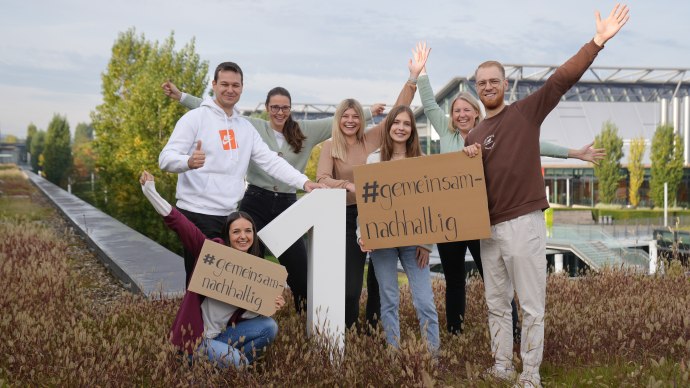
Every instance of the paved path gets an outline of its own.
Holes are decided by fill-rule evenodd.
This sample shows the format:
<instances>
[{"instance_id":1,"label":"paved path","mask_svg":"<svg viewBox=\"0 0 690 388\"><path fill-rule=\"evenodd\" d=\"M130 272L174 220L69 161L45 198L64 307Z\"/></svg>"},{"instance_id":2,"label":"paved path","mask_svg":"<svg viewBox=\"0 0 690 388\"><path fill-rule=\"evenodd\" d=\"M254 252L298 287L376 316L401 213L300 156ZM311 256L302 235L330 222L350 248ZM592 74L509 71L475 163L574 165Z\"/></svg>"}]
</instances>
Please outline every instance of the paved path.
<instances>
[{"instance_id":1,"label":"paved path","mask_svg":"<svg viewBox=\"0 0 690 388\"><path fill-rule=\"evenodd\" d=\"M29 178L54 204L58 209L96 251L99 258L104 264L130 291L141 293L150 297L181 295L184 291L184 282L185 276L183 259L145 236L43 178L27 170L23 170Z\"/></svg>"}]
</instances>

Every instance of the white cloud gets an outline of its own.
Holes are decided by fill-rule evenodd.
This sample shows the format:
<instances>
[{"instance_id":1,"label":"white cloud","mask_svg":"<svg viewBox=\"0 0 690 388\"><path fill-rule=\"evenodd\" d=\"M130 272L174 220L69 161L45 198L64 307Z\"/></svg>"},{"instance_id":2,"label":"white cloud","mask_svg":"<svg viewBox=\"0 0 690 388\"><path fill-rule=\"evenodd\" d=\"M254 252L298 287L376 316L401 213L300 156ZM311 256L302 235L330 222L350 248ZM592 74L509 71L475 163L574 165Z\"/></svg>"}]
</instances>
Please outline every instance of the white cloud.
<instances>
[{"instance_id":1,"label":"white cloud","mask_svg":"<svg viewBox=\"0 0 690 388\"><path fill-rule=\"evenodd\" d=\"M335 104L346 98L354 98L366 105L381 102L392 106L407 77L400 77L399 81L378 80L342 77L313 77L297 75L288 75L276 73L263 73L255 75L252 92L243 94L241 106L253 108L257 105L251 103L253 97L259 104L265 100L265 92L276 86L282 86L289 90L295 103L330 103ZM416 96L417 105L419 102Z\"/></svg>"},{"instance_id":2,"label":"white cloud","mask_svg":"<svg viewBox=\"0 0 690 388\"><path fill-rule=\"evenodd\" d=\"M0 94L0 131L4 134L13 134L21 138L25 138L27 126L32 122L39 128L45 130L55 113L66 116L72 131L78 122L90 122L90 111L102 102L101 97L98 93L88 94L53 91L46 89L27 87L13 87L3 86L3 90Z\"/></svg>"},{"instance_id":3,"label":"white cloud","mask_svg":"<svg viewBox=\"0 0 690 388\"><path fill-rule=\"evenodd\" d=\"M119 33L133 27L150 40L164 40L173 30L179 48L195 36L197 53L213 67L224 60L235 60L243 66L248 81L241 105L251 106L264 100L266 90L281 84L292 92L296 102L336 103L345 97L354 96L364 103L393 100L406 76L406 61L416 40L427 39L434 49L428 66L434 87L439 87L456 75L469 75L480 61L492 58L509 63L538 64L557 64L565 60L594 35L594 10L598 8L606 16L612 5L593 0L562 2L539 0L481 2L466 0L441 0L430 3L401 0L355 0L345 3L304 0L285 2L273 0L204 0L191 3L187 0L133 0L107 1L66 0L57 2L27 1L4 3L0 19L0 129L17 128L22 135L29 121L45 126L54 112L66 113L71 124L86 120L100 99L100 73L105 70L112 45ZM690 12L690 2L679 0L642 1L631 0L631 20L602 53L594 64L621 66L690 67L690 28L686 20Z\"/></svg>"}]
</instances>

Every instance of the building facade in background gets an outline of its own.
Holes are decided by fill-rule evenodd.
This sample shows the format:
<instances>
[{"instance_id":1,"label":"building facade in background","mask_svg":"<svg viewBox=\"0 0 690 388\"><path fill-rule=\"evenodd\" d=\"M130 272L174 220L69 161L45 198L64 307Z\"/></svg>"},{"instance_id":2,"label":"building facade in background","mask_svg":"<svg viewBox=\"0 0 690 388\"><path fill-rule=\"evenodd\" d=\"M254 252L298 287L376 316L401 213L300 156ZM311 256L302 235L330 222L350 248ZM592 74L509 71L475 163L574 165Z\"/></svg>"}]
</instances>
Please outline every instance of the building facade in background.
<instances>
[{"instance_id":1,"label":"building facade in background","mask_svg":"<svg viewBox=\"0 0 690 388\"><path fill-rule=\"evenodd\" d=\"M624 141L622 164L622 173L626 178L620 181L616 202L625 205L628 199L628 179L627 163L631 139L641 137L646 138L646 148L642 164L646 166L645 180L640 190L641 206L650 206L648 194L649 189L651 140L658 124L670 124L681 136L685 144L685 171L678 195L678 205L688 207L690 203L690 69L669 69L606 67L591 67L577 84L563 96L561 103L551 112L542 125L541 139L550 142L571 148L578 148L594 140L607 120L613 122L618 128L618 134ZM579 160L542 157L542 165L550 202L569 206L576 205L592 206L598 202L597 183L592 166ZM505 65L509 87L506 93L507 103L513 103L539 89L558 66ZM473 76L453 78L436 93L436 101L447 113L450 109L450 105L459 92L467 91L477 96ZM438 152L438 139L421 107L414 112L425 150L429 153Z\"/></svg>"}]
</instances>

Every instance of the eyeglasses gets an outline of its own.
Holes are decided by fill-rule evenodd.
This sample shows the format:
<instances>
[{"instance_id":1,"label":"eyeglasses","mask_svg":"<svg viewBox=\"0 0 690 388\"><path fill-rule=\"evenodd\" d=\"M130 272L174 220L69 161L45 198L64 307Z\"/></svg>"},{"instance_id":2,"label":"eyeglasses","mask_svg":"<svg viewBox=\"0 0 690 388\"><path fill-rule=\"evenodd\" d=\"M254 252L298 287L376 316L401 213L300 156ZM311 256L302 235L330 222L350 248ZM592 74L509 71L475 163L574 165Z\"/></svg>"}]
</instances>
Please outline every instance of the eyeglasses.
<instances>
[{"instance_id":1,"label":"eyeglasses","mask_svg":"<svg viewBox=\"0 0 690 388\"><path fill-rule=\"evenodd\" d=\"M493 78L493 79L478 81L480 82L476 82L476 85L478 89L482 89L486 88L487 84L487 83L493 87L498 87L502 81L502 80L497 78Z\"/></svg>"},{"instance_id":2,"label":"eyeglasses","mask_svg":"<svg viewBox=\"0 0 690 388\"><path fill-rule=\"evenodd\" d=\"M275 114L282 110L284 114L285 113L289 113L291 109L291 106L286 105L282 106L276 105L270 105L269 108L271 112Z\"/></svg>"}]
</instances>

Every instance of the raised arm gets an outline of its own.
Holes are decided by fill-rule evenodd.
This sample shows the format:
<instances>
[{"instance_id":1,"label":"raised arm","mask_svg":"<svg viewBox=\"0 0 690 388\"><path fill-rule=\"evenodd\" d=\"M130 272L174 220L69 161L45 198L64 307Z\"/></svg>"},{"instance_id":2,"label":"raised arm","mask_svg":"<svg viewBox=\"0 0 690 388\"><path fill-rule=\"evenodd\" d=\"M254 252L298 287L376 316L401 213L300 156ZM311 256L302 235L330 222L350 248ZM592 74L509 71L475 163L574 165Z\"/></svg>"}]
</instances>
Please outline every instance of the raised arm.
<instances>
[{"instance_id":1,"label":"raised arm","mask_svg":"<svg viewBox=\"0 0 690 388\"><path fill-rule=\"evenodd\" d=\"M429 79L428 74L422 74L418 79L418 84L419 92L423 106L425 115L430 121L434 129L440 136L449 131L448 124L449 119L436 101Z\"/></svg>"},{"instance_id":2,"label":"raised arm","mask_svg":"<svg viewBox=\"0 0 690 388\"><path fill-rule=\"evenodd\" d=\"M416 91L417 77L424 67L431 49L427 47L425 43L419 42L413 53L413 58L409 61L408 66L410 73L410 78L406 81L393 106L404 105L409 106L413 99ZM365 131L366 139L366 147L368 152L372 152L380 147L385 133L385 120Z\"/></svg>"},{"instance_id":3,"label":"raised arm","mask_svg":"<svg viewBox=\"0 0 690 388\"><path fill-rule=\"evenodd\" d=\"M541 125L546 116L555 108L564 94L578 81L594 60L603 47L602 45L614 36L628 20L628 7L616 4L607 19L601 20L599 13L596 13L596 33L594 38L586 44L572 57L556 69L541 88L529 96L515 103L516 107L527 117L533 118L535 124Z\"/></svg>"},{"instance_id":4,"label":"raised arm","mask_svg":"<svg viewBox=\"0 0 690 388\"><path fill-rule=\"evenodd\" d=\"M144 170L140 176L139 181L142 187L142 190L145 196L153 206L157 213L164 217L168 216L172 211L172 206L164 199L157 192L155 188L155 183L153 175L148 172Z\"/></svg>"},{"instance_id":5,"label":"raised arm","mask_svg":"<svg viewBox=\"0 0 690 388\"><path fill-rule=\"evenodd\" d=\"M189 109L195 109L199 107L203 101L203 99L186 93L181 93L181 97L180 102L181 104Z\"/></svg>"},{"instance_id":6,"label":"raised arm","mask_svg":"<svg viewBox=\"0 0 690 388\"><path fill-rule=\"evenodd\" d=\"M204 99L194 96L190 95L186 93L181 92L173 82L167 79L161 86L165 95L174 100L176 100L189 109L194 109L199 107Z\"/></svg>"},{"instance_id":7,"label":"raised arm","mask_svg":"<svg viewBox=\"0 0 690 388\"><path fill-rule=\"evenodd\" d=\"M155 186L154 177L146 171L143 171L139 179L144 194L159 215L163 216L165 224L178 235L184 247L193 254L193 257L197 257L206 238L204 234L190 221L181 213L171 205L157 193Z\"/></svg>"},{"instance_id":8,"label":"raised arm","mask_svg":"<svg viewBox=\"0 0 690 388\"><path fill-rule=\"evenodd\" d=\"M612 10L607 18L603 20L601 18L600 11L595 11L596 32L593 39L596 44L601 47L609 40L616 35L629 19L629 9L627 5L621 5L617 3Z\"/></svg>"},{"instance_id":9,"label":"raised arm","mask_svg":"<svg viewBox=\"0 0 690 388\"><path fill-rule=\"evenodd\" d=\"M368 153L370 153L377 149L381 146L385 132L385 119L374 126L365 131L365 145ZM416 91L416 84L408 80L403 87L394 105L392 106L403 105L409 106L413 98Z\"/></svg>"},{"instance_id":10,"label":"raised arm","mask_svg":"<svg viewBox=\"0 0 690 388\"><path fill-rule=\"evenodd\" d=\"M410 74L410 81L416 82L420 74L426 73L425 68L426 63L431 50L431 48L427 46L426 42L421 42L420 40L412 51L412 58L409 59L408 63L408 67Z\"/></svg>"},{"instance_id":11,"label":"raised arm","mask_svg":"<svg viewBox=\"0 0 690 388\"><path fill-rule=\"evenodd\" d=\"M426 117L429 119L435 131L440 135L448 131L448 118L445 113L440 107L436 101L434 95L425 67L431 48L420 42L415 48L412 53L412 59L408 62L408 67L410 71L410 78L417 79L417 84Z\"/></svg>"},{"instance_id":12,"label":"raised arm","mask_svg":"<svg viewBox=\"0 0 690 388\"><path fill-rule=\"evenodd\" d=\"M174 83L170 80L166 80L161 86L162 89L165 95L170 98L177 101L180 101L181 97L181 93L180 91Z\"/></svg>"}]
</instances>

